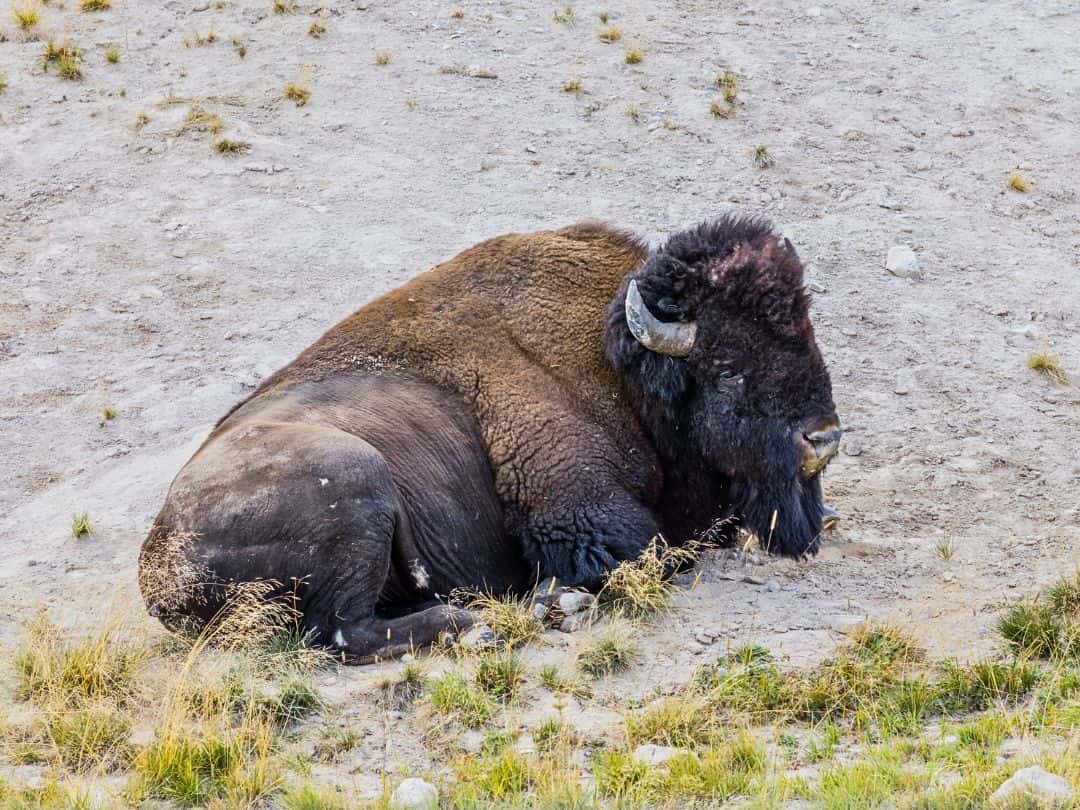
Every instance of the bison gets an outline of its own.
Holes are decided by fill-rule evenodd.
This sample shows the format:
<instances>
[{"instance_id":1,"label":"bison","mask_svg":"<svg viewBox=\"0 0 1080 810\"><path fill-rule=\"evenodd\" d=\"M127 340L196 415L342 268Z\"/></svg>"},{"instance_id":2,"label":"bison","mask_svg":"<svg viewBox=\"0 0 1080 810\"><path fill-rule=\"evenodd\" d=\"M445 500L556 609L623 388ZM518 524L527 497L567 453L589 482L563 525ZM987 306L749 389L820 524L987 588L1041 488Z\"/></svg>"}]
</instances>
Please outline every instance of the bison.
<instances>
[{"instance_id":1,"label":"bison","mask_svg":"<svg viewBox=\"0 0 1080 810\"><path fill-rule=\"evenodd\" d=\"M837 450L841 434L827 370L812 329L801 263L792 245L763 220L730 215L675 234L658 248L604 224L584 223L553 231L500 236L470 248L348 316L227 414L176 477L141 549L140 583L149 610L171 628L200 626L215 616L235 583L274 583L293 598L304 631L354 662L398 654L472 622L469 613L444 601L457 587L517 593L553 576L562 586L595 588L619 562L637 558L658 534L674 545L700 538L720 522L755 533L770 552L795 557L815 552L826 514L819 476Z\"/></svg>"}]
</instances>

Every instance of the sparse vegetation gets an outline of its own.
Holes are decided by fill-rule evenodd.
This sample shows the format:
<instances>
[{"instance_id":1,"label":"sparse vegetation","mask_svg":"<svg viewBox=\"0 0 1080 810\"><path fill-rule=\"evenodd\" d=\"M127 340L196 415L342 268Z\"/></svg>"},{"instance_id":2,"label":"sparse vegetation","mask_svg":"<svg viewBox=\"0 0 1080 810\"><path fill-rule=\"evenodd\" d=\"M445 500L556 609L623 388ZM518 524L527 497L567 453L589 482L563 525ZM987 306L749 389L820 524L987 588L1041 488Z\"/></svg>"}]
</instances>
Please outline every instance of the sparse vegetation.
<instances>
[{"instance_id":1,"label":"sparse vegetation","mask_svg":"<svg viewBox=\"0 0 1080 810\"><path fill-rule=\"evenodd\" d=\"M80 0L80 10L84 12L99 11L104 11L111 8L111 0Z\"/></svg>"},{"instance_id":2,"label":"sparse vegetation","mask_svg":"<svg viewBox=\"0 0 1080 810\"><path fill-rule=\"evenodd\" d=\"M62 78L73 80L82 78L81 62L82 54L68 42L59 43L50 38L46 43L43 55L43 67L47 72L51 67L56 69L57 74Z\"/></svg>"},{"instance_id":3,"label":"sparse vegetation","mask_svg":"<svg viewBox=\"0 0 1080 810\"><path fill-rule=\"evenodd\" d=\"M575 77L562 84L562 92L578 94L582 91L582 84L579 78Z\"/></svg>"},{"instance_id":4,"label":"sparse vegetation","mask_svg":"<svg viewBox=\"0 0 1080 810\"><path fill-rule=\"evenodd\" d=\"M710 105L710 113L712 116L725 119L734 117L735 113L735 108L731 105L722 103L718 101L713 101Z\"/></svg>"},{"instance_id":5,"label":"sparse vegetation","mask_svg":"<svg viewBox=\"0 0 1080 810\"><path fill-rule=\"evenodd\" d=\"M309 36L318 39L325 35L327 29L324 23L318 20L312 22L308 29Z\"/></svg>"},{"instance_id":6,"label":"sparse vegetation","mask_svg":"<svg viewBox=\"0 0 1080 810\"><path fill-rule=\"evenodd\" d=\"M625 56L625 63L627 64L634 65L642 63L644 59L644 52L638 48L631 48L626 51Z\"/></svg>"},{"instance_id":7,"label":"sparse vegetation","mask_svg":"<svg viewBox=\"0 0 1080 810\"><path fill-rule=\"evenodd\" d=\"M1066 385L1070 382L1058 358L1054 355L1045 350L1029 357L1027 364L1028 368L1041 374L1057 384Z\"/></svg>"},{"instance_id":8,"label":"sparse vegetation","mask_svg":"<svg viewBox=\"0 0 1080 810\"><path fill-rule=\"evenodd\" d=\"M187 132L195 132L217 134L223 130L224 124L220 117L196 104L191 106L176 134Z\"/></svg>"},{"instance_id":9,"label":"sparse vegetation","mask_svg":"<svg viewBox=\"0 0 1080 810\"><path fill-rule=\"evenodd\" d=\"M775 160L766 145L758 145L754 147L752 154L754 165L760 169L767 169L775 166Z\"/></svg>"},{"instance_id":10,"label":"sparse vegetation","mask_svg":"<svg viewBox=\"0 0 1080 810\"><path fill-rule=\"evenodd\" d=\"M150 123L150 118L148 114L144 112L141 112L136 115L135 122L135 129L140 130Z\"/></svg>"},{"instance_id":11,"label":"sparse vegetation","mask_svg":"<svg viewBox=\"0 0 1080 810\"><path fill-rule=\"evenodd\" d=\"M1012 173L1006 177L1006 184L1009 189L1022 193L1026 193L1030 191L1031 187L1030 183L1021 175L1017 173Z\"/></svg>"},{"instance_id":12,"label":"sparse vegetation","mask_svg":"<svg viewBox=\"0 0 1080 810\"><path fill-rule=\"evenodd\" d=\"M556 10L553 14L553 18L556 23L567 25L572 25L575 21L574 10L568 6L561 10Z\"/></svg>"},{"instance_id":13,"label":"sparse vegetation","mask_svg":"<svg viewBox=\"0 0 1080 810\"><path fill-rule=\"evenodd\" d=\"M71 526L71 535L77 539L93 533L94 528L89 519L88 513L84 512L83 513L73 516Z\"/></svg>"},{"instance_id":14,"label":"sparse vegetation","mask_svg":"<svg viewBox=\"0 0 1080 810\"><path fill-rule=\"evenodd\" d=\"M109 47L104 52L104 57L107 63L112 64L118 63L120 59L120 53L118 49L114 47Z\"/></svg>"},{"instance_id":15,"label":"sparse vegetation","mask_svg":"<svg viewBox=\"0 0 1080 810\"><path fill-rule=\"evenodd\" d=\"M636 646L625 631L616 626L607 629L579 649L576 662L581 671L595 678L599 678L623 671L629 668L636 653Z\"/></svg>"},{"instance_id":16,"label":"sparse vegetation","mask_svg":"<svg viewBox=\"0 0 1080 810\"><path fill-rule=\"evenodd\" d=\"M601 29L598 33L598 37L601 41L609 44L619 41L622 37L622 30L616 27L608 27Z\"/></svg>"},{"instance_id":17,"label":"sparse vegetation","mask_svg":"<svg viewBox=\"0 0 1080 810\"><path fill-rule=\"evenodd\" d=\"M41 20L41 5L34 0L25 0L19 5L13 5L12 9L14 18L16 23L22 30L27 31L37 26Z\"/></svg>"},{"instance_id":18,"label":"sparse vegetation","mask_svg":"<svg viewBox=\"0 0 1080 810\"><path fill-rule=\"evenodd\" d=\"M237 56L242 60L246 57L247 47L243 41L237 37L231 37L230 42Z\"/></svg>"},{"instance_id":19,"label":"sparse vegetation","mask_svg":"<svg viewBox=\"0 0 1080 810\"><path fill-rule=\"evenodd\" d=\"M245 141L223 138L216 141L214 145L215 150L220 154L227 155L235 155L250 151L251 145Z\"/></svg>"},{"instance_id":20,"label":"sparse vegetation","mask_svg":"<svg viewBox=\"0 0 1080 810\"><path fill-rule=\"evenodd\" d=\"M500 642L510 649L515 649L533 640L543 632L545 626L533 611L531 603L527 600L519 600L510 595L502 596L495 596L491 594L477 594L468 601L468 608L479 613L484 624L491 628Z\"/></svg>"},{"instance_id":21,"label":"sparse vegetation","mask_svg":"<svg viewBox=\"0 0 1080 810\"><path fill-rule=\"evenodd\" d=\"M284 89L284 94L286 98L294 102L297 107L305 106L310 98L310 90L306 84L301 80L297 80L286 85Z\"/></svg>"},{"instance_id":22,"label":"sparse vegetation","mask_svg":"<svg viewBox=\"0 0 1080 810\"><path fill-rule=\"evenodd\" d=\"M716 86L722 91L724 100L730 105L734 105L737 101L738 81L736 75L730 70L726 70L716 78Z\"/></svg>"},{"instance_id":23,"label":"sparse vegetation","mask_svg":"<svg viewBox=\"0 0 1080 810\"><path fill-rule=\"evenodd\" d=\"M680 569L691 564L697 554L694 546L670 547L660 536L651 540L648 546L637 560L624 561L609 573L598 595L598 602L617 615L633 618L641 618L655 613L667 607L675 588L672 578Z\"/></svg>"},{"instance_id":24,"label":"sparse vegetation","mask_svg":"<svg viewBox=\"0 0 1080 810\"><path fill-rule=\"evenodd\" d=\"M379 66L385 66L389 64L391 60L391 52L383 50L376 53L375 58L375 64Z\"/></svg>"},{"instance_id":25,"label":"sparse vegetation","mask_svg":"<svg viewBox=\"0 0 1080 810\"><path fill-rule=\"evenodd\" d=\"M489 698L482 692L472 688L460 672L450 671L431 682L429 687L433 707L440 713L457 717L467 727L477 727L487 722L494 715L494 707Z\"/></svg>"},{"instance_id":26,"label":"sparse vegetation","mask_svg":"<svg viewBox=\"0 0 1080 810\"><path fill-rule=\"evenodd\" d=\"M632 105L626 109L626 114L630 119L636 123L640 122L640 113L637 107Z\"/></svg>"},{"instance_id":27,"label":"sparse vegetation","mask_svg":"<svg viewBox=\"0 0 1080 810\"><path fill-rule=\"evenodd\" d=\"M110 406L106 406L102 408L101 417L101 423L102 425L113 420L118 416L118 412Z\"/></svg>"},{"instance_id":28,"label":"sparse vegetation","mask_svg":"<svg viewBox=\"0 0 1080 810\"><path fill-rule=\"evenodd\" d=\"M462 9L458 8L452 11L450 15L451 19L462 19L465 17L465 13Z\"/></svg>"},{"instance_id":29,"label":"sparse vegetation","mask_svg":"<svg viewBox=\"0 0 1080 810\"><path fill-rule=\"evenodd\" d=\"M935 545L935 551L938 557L944 561L948 562L952 559L955 553L955 541L951 535L946 534L939 538Z\"/></svg>"},{"instance_id":30,"label":"sparse vegetation","mask_svg":"<svg viewBox=\"0 0 1080 810\"><path fill-rule=\"evenodd\" d=\"M475 685L485 693L505 703L515 697L523 680L524 667L515 655L494 652L485 654L478 660L474 676Z\"/></svg>"},{"instance_id":31,"label":"sparse vegetation","mask_svg":"<svg viewBox=\"0 0 1080 810\"><path fill-rule=\"evenodd\" d=\"M273 15L283 15L296 13L297 7L297 3L293 0L275 0L271 8Z\"/></svg>"},{"instance_id":32,"label":"sparse vegetation","mask_svg":"<svg viewBox=\"0 0 1080 810\"><path fill-rule=\"evenodd\" d=\"M348 810L355 805L346 797L330 789L317 788L311 785L304 785L291 788L282 794L280 798L281 806L286 810Z\"/></svg>"},{"instance_id":33,"label":"sparse vegetation","mask_svg":"<svg viewBox=\"0 0 1080 810\"><path fill-rule=\"evenodd\" d=\"M8 87L8 83L5 76L2 74L0 74L0 93L4 93Z\"/></svg>"},{"instance_id":34,"label":"sparse vegetation","mask_svg":"<svg viewBox=\"0 0 1080 810\"><path fill-rule=\"evenodd\" d=\"M389 678L383 681L380 686L386 704L396 710L401 710L411 705L422 694L426 680L418 664L410 662L403 669L398 678Z\"/></svg>"}]
</instances>

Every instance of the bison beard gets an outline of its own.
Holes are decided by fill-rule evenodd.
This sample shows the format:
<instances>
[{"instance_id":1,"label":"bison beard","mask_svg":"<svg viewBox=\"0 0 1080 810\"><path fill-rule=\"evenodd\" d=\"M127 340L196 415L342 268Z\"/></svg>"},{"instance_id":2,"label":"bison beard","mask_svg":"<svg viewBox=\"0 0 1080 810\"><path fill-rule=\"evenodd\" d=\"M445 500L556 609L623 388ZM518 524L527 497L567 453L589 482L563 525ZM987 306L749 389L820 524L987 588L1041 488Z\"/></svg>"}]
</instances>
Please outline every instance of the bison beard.
<instances>
[{"instance_id":1,"label":"bison beard","mask_svg":"<svg viewBox=\"0 0 1080 810\"><path fill-rule=\"evenodd\" d=\"M440 601L457 587L517 593L552 575L567 585L593 587L619 562L638 557L658 532L677 545L709 534L718 518L752 531L770 552L796 556L815 552L822 523L821 470L835 452L839 436L829 377L813 336L798 257L762 220L726 217L681 233L650 252L636 238L595 223L486 241L376 300L341 322L229 412L176 477L140 554L140 582L149 610L172 628L191 628L211 620L237 582L276 582L301 612L303 629L353 662L397 654L471 623L469 614Z\"/></svg>"}]
</instances>

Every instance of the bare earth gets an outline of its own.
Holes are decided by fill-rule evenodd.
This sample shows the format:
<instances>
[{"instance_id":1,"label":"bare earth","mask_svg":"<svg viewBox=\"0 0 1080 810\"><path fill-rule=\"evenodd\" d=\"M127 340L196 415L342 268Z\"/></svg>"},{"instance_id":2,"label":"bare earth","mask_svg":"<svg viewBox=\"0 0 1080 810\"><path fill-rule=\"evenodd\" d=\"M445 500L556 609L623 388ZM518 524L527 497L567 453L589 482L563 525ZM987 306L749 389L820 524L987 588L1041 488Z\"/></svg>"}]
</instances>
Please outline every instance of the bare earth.
<instances>
[{"instance_id":1,"label":"bare earth","mask_svg":"<svg viewBox=\"0 0 1080 810\"><path fill-rule=\"evenodd\" d=\"M1049 349L1080 380L1080 9L1070 0L929 3L655 2L574 6L575 25L554 22L549 4L462 1L460 20L446 3L331 1L275 16L268 1L114 2L111 11L87 14L53 1L38 28L84 50L82 82L42 73L42 42L19 30L5 8L0 56L0 258L0 649L12 646L40 607L66 627L91 628L117 593L136 615L135 554L172 477L224 410L348 312L476 241L505 232L539 230L597 217L660 239L667 232L735 208L768 216L794 241L807 265L819 341L830 363L846 443L826 476L826 491L845 521L816 558L796 564L712 552L672 613L644 629L639 667L604 686L614 694L643 694L686 679L693 666L736 644L756 640L800 663L825 656L853 623L868 615L906 625L935 655L978 656L994 643L989 631L1000 608L1077 565L1080 545L1080 392L1027 369L1028 356ZM321 686L363 718L370 684L388 665L327 673ZM724 69L739 76L737 112L730 120L709 114ZM914 248L923 277L896 278L883 265L892 244ZM564 660L580 637L550 632L529 660ZM193 102L223 119L221 135L182 130ZM300 108L282 96L285 83L299 79L311 88L310 102ZM218 137L249 142L250 152L224 157L212 149ZM71 515L86 511L96 530L85 539L71 537ZM605 9L623 40L607 45L596 36ZM759 170L750 153L765 144L776 166ZM1032 183L1027 194L1005 187L1012 171ZM424 761L415 745L389 757ZM642 64L624 64L630 47L644 50ZM703 652L694 628L717 634ZM327 26L321 40L306 34L314 19ZM107 65L103 50L116 45L121 61ZM949 561L936 551L941 542L956 547ZM105 405L119 414L100 426ZM580 93L562 90L576 76Z\"/></svg>"}]
</instances>

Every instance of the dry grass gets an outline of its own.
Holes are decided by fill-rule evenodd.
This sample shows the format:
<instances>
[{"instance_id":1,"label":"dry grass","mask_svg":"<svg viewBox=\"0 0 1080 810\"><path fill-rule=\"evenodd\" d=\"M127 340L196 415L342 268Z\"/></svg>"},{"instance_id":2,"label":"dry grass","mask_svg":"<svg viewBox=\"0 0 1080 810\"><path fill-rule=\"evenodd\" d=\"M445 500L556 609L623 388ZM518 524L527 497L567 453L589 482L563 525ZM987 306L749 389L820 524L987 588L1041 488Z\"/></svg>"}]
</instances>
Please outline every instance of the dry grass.
<instances>
[{"instance_id":1,"label":"dry grass","mask_svg":"<svg viewBox=\"0 0 1080 810\"><path fill-rule=\"evenodd\" d=\"M1027 367L1041 374L1057 384L1068 385L1070 381L1057 357L1046 350L1033 355L1027 360Z\"/></svg>"},{"instance_id":2,"label":"dry grass","mask_svg":"<svg viewBox=\"0 0 1080 810\"><path fill-rule=\"evenodd\" d=\"M59 77L71 80L76 80L82 78L81 61L82 53L68 42L58 42L50 38L46 43L42 56L44 69L48 71L50 67L55 68Z\"/></svg>"},{"instance_id":3,"label":"dry grass","mask_svg":"<svg viewBox=\"0 0 1080 810\"><path fill-rule=\"evenodd\" d=\"M644 51L638 48L631 48L626 51L624 59L626 64L635 65L642 63L644 60Z\"/></svg>"},{"instance_id":4,"label":"dry grass","mask_svg":"<svg viewBox=\"0 0 1080 810\"><path fill-rule=\"evenodd\" d=\"M556 10L553 14L553 20L559 24L568 25L573 25L575 21L575 15L572 7L568 6L561 10Z\"/></svg>"},{"instance_id":5,"label":"dry grass","mask_svg":"<svg viewBox=\"0 0 1080 810\"><path fill-rule=\"evenodd\" d=\"M0 74L0 94L4 93L8 87L8 83L5 76L2 74Z\"/></svg>"},{"instance_id":6,"label":"dry grass","mask_svg":"<svg viewBox=\"0 0 1080 810\"><path fill-rule=\"evenodd\" d=\"M598 37L601 41L609 44L621 40L622 36L622 30L613 26L611 27L603 28L598 33Z\"/></svg>"},{"instance_id":7,"label":"dry grass","mask_svg":"<svg viewBox=\"0 0 1080 810\"><path fill-rule=\"evenodd\" d=\"M109 47L104 52L104 57L107 63L112 64L118 63L120 59L120 53L118 49L114 47Z\"/></svg>"},{"instance_id":8,"label":"dry grass","mask_svg":"<svg viewBox=\"0 0 1080 810\"><path fill-rule=\"evenodd\" d=\"M188 132L193 132L217 134L223 130L224 124L221 118L216 114L210 112L197 104L191 106L177 131L178 135Z\"/></svg>"},{"instance_id":9,"label":"dry grass","mask_svg":"<svg viewBox=\"0 0 1080 810\"><path fill-rule=\"evenodd\" d=\"M462 19L466 16L464 10L457 8L452 11L450 15L451 19Z\"/></svg>"},{"instance_id":10,"label":"dry grass","mask_svg":"<svg viewBox=\"0 0 1080 810\"><path fill-rule=\"evenodd\" d=\"M598 603L608 608L616 615L631 618L642 618L656 613L667 607L673 594L677 590L672 578L680 569L690 565L697 556L694 546L669 547L660 536L653 538L637 560L624 561L609 573L598 595Z\"/></svg>"},{"instance_id":11,"label":"dry grass","mask_svg":"<svg viewBox=\"0 0 1080 810\"><path fill-rule=\"evenodd\" d=\"M223 138L216 141L213 148L220 154L225 155L236 155L245 153L250 151L251 147L250 143L240 140Z\"/></svg>"},{"instance_id":12,"label":"dry grass","mask_svg":"<svg viewBox=\"0 0 1080 810\"><path fill-rule=\"evenodd\" d=\"M84 512L83 513L73 516L71 526L71 533L73 537L77 539L88 535L94 533L94 528L89 518L88 513Z\"/></svg>"},{"instance_id":13,"label":"dry grass","mask_svg":"<svg viewBox=\"0 0 1080 810\"><path fill-rule=\"evenodd\" d=\"M608 628L580 647L577 656L577 666L583 672L595 678L600 678L624 671L629 668L636 654L636 647L626 627L616 625Z\"/></svg>"},{"instance_id":14,"label":"dry grass","mask_svg":"<svg viewBox=\"0 0 1080 810\"><path fill-rule=\"evenodd\" d=\"M719 101L713 101L710 105L709 111L713 117L729 119L735 117L735 109L732 105L723 103Z\"/></svg>"},{"instance_id":15,"label":"dry grass","mask_svg":"<svg viewBox=\"0 0 1080 810\"><path fill-rule=\"evenodd\" d=\"M286 98L294 102L297 107L305 106L309 100L311 95L310 90L306 83L302 80L298 80L289 83L285 86L283 91Z\"/></svg>"},{"instance_id":16,"label":"dry grass","mask_svg":"<svg viewBox=\"0 0 1080 810\"><path fill-rule=\"evenodd\" d=\"M32 0L25 0L21 5L13 5L12 10L15 21L19 28L25 31L31 30L39 24L41 20L41 4Z\"/></svg>"},{"instance_id":17,"label":"dry grass","mask_svg":"<svg viewBox=\"0 0 1080 810\"><path fill-rule=\"evenodd\" d=\"M582 90L582 84L579 78L575 77L562 84L562 91L568 93L579 94Z\"/></svg>"},{"instance_id":18,"label":"dry grass","mask_svg":"<svg viewBox=\"0 0 1080 810\"><path fill-rule=\"evenodd\" d=\"M389 51L378 51L375 56L375 64L379 66L385 66L389 64L391 60L391 55Z\"/></svg>"},{"instance_id":19,"label":"dry grass","mask_svg":"<svg viewBox=\"0 0 1080 810\"><path fill-rule=\"evenodd\" d=\"M283 15L292 14L297 11L297 3L293 0L276 0L272 5L271 10L274 15Z\"/></svg>"},{"instance_id":20,"label":"dry grass","mask_svg":"<svg viewBox=\"0 0 1080 810\"><path fill-rule=\"evenodd\" d=\"M468 599L467 604L468 609L480 613L482 622L491 628L498 640L508 649L515 649L537 638L544 630L543 622L534 613L529 599L515 599L512 595L498 596L490 594L476 594Z\"/></svg>"},{"instance_id":21,"label":"dry grass","mask_svg":"<svg viewBox=\"0 0 1080 810\"><path fill-rule=\"evenodd\" d=\"M766 145L756 145L752 151L752 158L755 166L760 169L767 169L775 166L775 160Z\"/></svg>"},{"instance_id":22,"label":"dry grass","mask_svg":"<svg viewBox=\"0 0 1080 810\"><path fill-rule=\"evenodd\" d=\"M325 35L327 31L325 24L319 21L313 21L308 29L308 35L317 39Z\"/></svg>"},{"instance_id":23,"label":"dry grass","mask_svg":"<svg viewBox=\"0 0 1080 810\"><path fill-rule=\"evenodd\" d=\"M1022 193L1026 193L1030 191L1031 187L1030 183L1023 177L1019 174L1013 173L1006 177L1006 186L1010 189Z\"/></svg>"},{"instance_id":24,"label":"dry grass","mask_svg":"<svg viewBox=\"0 0 1080 810\"><path fill-rule=\"evenodd\" d=\"M82 12L105 11L111 8L111 0L80 0L79 8Z\"/></svg>"}]
</instances>

